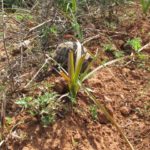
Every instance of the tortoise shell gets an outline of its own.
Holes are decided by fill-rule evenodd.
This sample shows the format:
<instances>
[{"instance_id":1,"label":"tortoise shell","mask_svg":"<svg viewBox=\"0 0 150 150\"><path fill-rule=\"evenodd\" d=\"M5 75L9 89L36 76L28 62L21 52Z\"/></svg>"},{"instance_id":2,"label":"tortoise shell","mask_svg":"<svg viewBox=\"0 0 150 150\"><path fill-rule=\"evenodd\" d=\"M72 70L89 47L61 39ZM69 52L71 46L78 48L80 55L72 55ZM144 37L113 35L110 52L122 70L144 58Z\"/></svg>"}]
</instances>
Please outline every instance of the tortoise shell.
<instances>
[{"instance_id":1,"label":"tortoise shell","mask_svg":"<svg viewBox=\"0 0 150 150\"><path fill-rule=\"evenodd\" d=\"M68 61L68 57L69 51L73 51L74 56L74 60L76 60L77 55L77 51L81 50L79 51L81 51L81 55L82 55L86 54L85 59L85 63L84 61L83 67L86 68L85 65L86 64L87 66L87 63L90 59L91 58L90 55L85 47L81 45L81 43L79 41L75 42L67 41L69 42L66 42L59 44L55 52L54 58L59 64L66 69L67 69Z\"/></svg>"}]
</instances>

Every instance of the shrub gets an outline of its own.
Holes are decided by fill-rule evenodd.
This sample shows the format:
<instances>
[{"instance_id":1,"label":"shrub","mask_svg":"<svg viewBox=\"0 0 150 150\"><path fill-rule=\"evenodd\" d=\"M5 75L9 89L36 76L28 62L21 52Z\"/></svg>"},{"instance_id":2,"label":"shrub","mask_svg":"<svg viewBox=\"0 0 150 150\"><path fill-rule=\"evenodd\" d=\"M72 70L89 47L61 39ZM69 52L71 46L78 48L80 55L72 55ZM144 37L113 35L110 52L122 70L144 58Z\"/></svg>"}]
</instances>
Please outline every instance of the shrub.
<instances>
[{"instance_id":1,"label":"shrub","mask_svg":"<svg viewBox=\"0 0 150 150\"><path fill-rule=\"evenodd\" d=\"M35 116L40 119L43 125L46 126L49 124L54 122L56 117L56 110L59 108L60 104L57 100L58 95L54 92L50 93L46 93L43 95L42 95L35 99L31 97L26 97L22 98L17 101L16 100L16 104L20 105L26 109L31 115Z\"/></svg>"}]
</instances>

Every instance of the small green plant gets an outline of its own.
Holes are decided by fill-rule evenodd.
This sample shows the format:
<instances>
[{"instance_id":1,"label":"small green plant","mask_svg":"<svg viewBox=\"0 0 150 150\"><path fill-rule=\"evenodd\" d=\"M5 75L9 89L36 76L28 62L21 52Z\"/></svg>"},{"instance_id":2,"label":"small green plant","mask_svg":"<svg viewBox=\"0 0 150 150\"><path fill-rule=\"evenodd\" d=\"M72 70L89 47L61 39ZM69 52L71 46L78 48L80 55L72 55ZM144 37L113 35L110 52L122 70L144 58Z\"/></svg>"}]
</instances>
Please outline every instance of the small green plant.
<instances>
[{"instance_id":1,"label":"small green plant","mask_svg":"<svg viewBox=\"0 0 150 150\"><path fill-rule=\"evenodd\" d=\"M83 72L82 68L86 60L87 53L86 53L82 55L81 52L82 51L77 51L76 60L75 62L74 58L73 54L74 55L72 50L69 51L68 60L68 72L67 72L63 69L61 69L60 74L63 78L67 81L69 89L69 95L71 99L71 100L74 104L76 101L77 94L80 88L80 87L82 84L84 78L87 74L89 71L89 70L95 59L95 58L90 62L89 63L85 70Z\"/></svg>"},{"instance_id":2,"label":"small green plant","mask_svg":"<svg viewBox=\"0 0 150 150\"><path fill-rule=\"evenodd\" d=\"M0 84L0 92L2 92L5 88L6 87Z\"/></svg>"},{"instance_id":3,"label":"small green plant","mask_svg":"<svg viewBox=\"0 0 150 150\"><path fill-rule=\"evenodd\" d=\"M32 101L32 97L25 97L23 98L22 98L15 103L19 105L20 105L26 109L31 107L32 106L31 101Z\"/></svg>"},{"instance_id":4,"label":"small green plant","mask_svg":"<svg viewBox=\"0 0 150 150\"><path fill-rule=\"evenodd\" d=\"M93 120L97 120L98 118L98 107L96 105L92 105L91 107L90 105L90 112L92 116Z\"/></svg>"},{"instance_id":5,"label":"small green plant","mask_svg":"<svg viewBox=\"0 0 150 150\"><path fill-rule=\"evenodd\" d=\"M142 43L141 38L137 37L138 38L134 38L132 39L127 41L127 45L130 45L135 52L137 53L141 52L139 50L142 46L141 41Z\"/></svg>"},{"instance_id":6,"label":"small green plant","mask_svg":"<svg viewBox=\"0 0 150 150\"><path fill-rule=\"evenodd\" d=\"M75 34L77 38L82 39L83 37L83 35L80 24L78 22L75 16L73 15L72 23L72 27L76 34Z\"/></svg>"},{"instance_id":7,"label":"small green plant","mask_svg":"<svg viewBox=\"0 0 150 150\"><path fill-rule=\"evenodd\" d=\"M51 25L53 26L48 27L50 26L44 26L41 31L41 37L44 39L42 40L47 40L48 39L50 35L55 36L57 36L58 32L57 27L56 25Z\"/></svg>"},{"instance_id":8,"label":"small green plant","mask_svg":"<svg viewBox=\"0 0 150 150\"><path fill-rule=\"evenodd\" d=\"M80 79L80 75L82 67L83 64L85 59L85 55L81 56L79 56L79 57L76 61L76 65L75 63L72 49L69 53L68 60L69 61L68 66L68 72L66 72L62 70L60 73L62 77L65 77L63 78L67 81L70 93L70 95L69 95L71 99L71 100L74 104L76 101L76 97L80 87L79 85Z\"/></svg>"},{"instance_id":9,"label":"small green plant","mask_svg":"<svg viewBox=\"0 0 150 150\"><path fill-rule=\"evenodd\" d=\"M122 51L114 51L113 53L116 58L119 58L124 56L124 52Z\"/></svg>"},{"instance_id":10,"label":"small green plant","mask_svg":"<svg viewBox=\"0 0 150 150\"><path fill-rule=\"evenodd\" d=\"M51 33L55 35L59 34L58 33L57 26L56 25L52 25L50 28L50 33Z\"/></svg>"},{"instance_id":11,"label":"small green plant","mask_svg":"<svg viewBox=\"0 0 150 150\"><path fill-rule=\"evenodd\" d=\"M68 8L65 10L70 11L71 8L71 11L75 14L77 11L77 0L72 0L69 2L68 3L66 8Z\"/></svg>"},{"instance_id":12,"label":"small green plant","mask_svg":"<svg viewBox=\"0 0 150 150\"><path fill-rule=\"evenodd\" d=\"M29 20L33 20L33 16L31 14L27 13L26 14L22 13L16 13L15 16L16 20L22 22L20 21Z\"/></svg>"},{"instance_id":13,"label":"small green plant","mask_svg":"<svg viewBox=\"0 0 150 150\"><path fill-rule=\"evenodd\" d=\"M124 56L124 55L123 51L116 50L118 49L112 44L104 44L103 47L104 51L108 53L111 53L114 57L119 58Z\"/></svg>"},{"instance_id":14,"label":"small green plant","mask_svg":"<svg viewBox=\"0 0 150 150\"><path fill-rule=\"evenodd\" d=\"M53 93L46 93L43 95L42 95L35 99L31 97L26 97L22 98L15 103L19 105L20 105L26 109L31 115L36 116L37 116L38 119L39 117L44 126L48 126L47 125L54 122L56 117L56 111L57 109L60 105L60 103L56 101L56 100L58 96L55 92L51 92Z\"/></svg>"},{"instance_id":15,"label":"small green plant","mask_svg":"<svg viewBox=\"0 0 150 150\"><path fill-rule=\"evenodd\" d=\"M17 14L15 17L17 21L23 21L24 17L23 15Z\"/></svg>"},{"instance_id":16,"label":"small green plant","mask_svg":"<svg viewBox=\"0 0 150 150\"><path fill-rule=\"evenodd\" d=\"M83 34L81 28L81 27L77 19L78 5L81 3L76 0L58 0L55 2L57 2L59 6L64 12L66 16L70 19L72 28L73 29L75 34L77 38L81 39L83 38Z\"/></svg>"},{"instance_id":17,"label":"small green plant","mask_svg":"<svg viewBox=\"0 0 150 150\"><path fill-rule=\"evenodd\" d=\"M141 0L142 9L145 15L147 13L150 7L150 0Z\"/></svg>"},{"instance_id":18,"label":"small green plant","mask_svg":"<svg viewBox=\"0 0 150 150\"><path fill-rule=\"evenodd\" d=\"M139 60L143 61L147 61L149 59L149 55L145 54L139 53L137 56Z\"/></svg>"},{"instance_id":19,"label":"small green plant","mask_svg":"<svg viewBox=\"0 0 150 150\"><path fill-rule=\"evenodd\" d=\"M76 0L72 0L72 1L71 5L72 3L71 8L69 4L67 7L67 9L70 14L71 14L72 22L73 23L71 23L73 28L75 32L77 37L80 39L82 39L83 35L82 34L80 23L79 25L76 15L77 11L77 1Z\"/></svg>"},{"instance_id":20,"label":"small green plant","mask_svg":"<svg viewBox=\"0 0 150 150\"><path fill-rule=\"evenodd\" d=\"M111 123L115 125L115 126L129 146L131 150L135 150L134 149L132 145L124 134L121 129L118 125L114 119L109 113L103 104L101 104L101 102L95 98L95 96L90 92L88 88L87 88L82 84L84 80L85 80L91 76L91 74L92 74L98 70L98 68L97 68L93 71L89 73L88 72L90 67L93 63L94 61L97 57L94 58L88 66L84 73L81 73L81 69L85 59L86 54L82 55L81 55L79 51L76 52L78 53L76 58L76 62L74 62L73 52L74 51L70 50L68 58L69 62L68 68L68 72L67 72L58 64L61 70L60 72L59 72L62 77L67 81L69 89L69 95L72 101L72 102L76 103L77 94L80 88L83 90L94 103L97 107L97 108L102 110L107 118L107 119L111 121ZM94 109L93 113L94 111L95 118L96 116L96 112ZM55 61L54 59L53 61Z\"/></svg>"},{"instance_id":21,"label":"small green plant","mask_svg":"<svg viewBox=\"0 0 150 150\"><path fill-rule=\"evenodd\" d=\"M4 118L6 119L6 123L7 125L11 125L12 121L12 119L13 118L9 117Z\"/></svg>"},{"instance_id":22,"label":"small green plant","mask_svg":"<svg viewBox=\"0 0 150 150\"><path fill-rule=\"evenodd\" d=\"M41 35L43 36L41 37L48 38L49 34L52 33L56 33L56 31L54 27L53 26L51 27L44 26L42 29Z\"/></svg>"},{"instance_id":23,"label":"small green plant","mask_svg":"<svg viewBox=\"0 0 150 150\"><path fill-rule=\"evenodd\" d=\"M112 44L104 44L103 47L104 51L107 52L113 52L113 48Z\"/></svg>"},{"instance_id":24,"label":"small green plant","mask_svg":"<svg viewBox=\"0 0 150 150\"><path fill-rule=\"evenodd\" d=\"M57 3L62 10L68 13L70 13L70 9L74 12L72 13L76 13L77 9L77 0L56 0Z\"/></svg>"}]
</instances>

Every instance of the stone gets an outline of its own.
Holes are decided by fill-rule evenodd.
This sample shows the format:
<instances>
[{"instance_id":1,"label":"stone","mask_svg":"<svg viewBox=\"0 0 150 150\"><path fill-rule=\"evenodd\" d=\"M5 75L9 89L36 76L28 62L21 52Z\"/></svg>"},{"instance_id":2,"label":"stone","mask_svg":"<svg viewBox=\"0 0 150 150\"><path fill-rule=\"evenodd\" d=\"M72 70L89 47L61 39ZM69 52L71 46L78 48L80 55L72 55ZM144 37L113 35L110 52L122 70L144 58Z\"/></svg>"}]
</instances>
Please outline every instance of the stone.
<instances>
[{"instance_id":1,"label":"stone","mask_svg":"<svg viewBox=\"0 0 150 150\"><path fill-rule=\"evenodd\" d=\"M120 111L122 115L126 117L130 115L131 111L131 109L126 106L124 106L120 108Z\"/></svg>"}]
</instances>

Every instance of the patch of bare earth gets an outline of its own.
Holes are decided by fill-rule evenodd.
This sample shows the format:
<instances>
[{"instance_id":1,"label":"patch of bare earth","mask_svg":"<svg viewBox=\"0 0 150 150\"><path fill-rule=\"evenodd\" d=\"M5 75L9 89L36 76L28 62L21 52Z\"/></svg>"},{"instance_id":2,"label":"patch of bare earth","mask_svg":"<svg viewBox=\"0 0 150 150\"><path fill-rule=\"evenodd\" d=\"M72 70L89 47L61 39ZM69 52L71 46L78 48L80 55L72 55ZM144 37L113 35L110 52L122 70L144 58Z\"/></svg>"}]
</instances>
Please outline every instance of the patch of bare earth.
<instances>
[{"instance_id":1,"label":"patch of bare earth","mask_svg":"<svg viewBox=\"0 0 150 150\"><path fill-rule=\"evenodd\" d=\"M13 103L19 97L12 98L7 107L7 112L12 118L12 123L6 132L9 132L10 128L14 125L11 138L7 139L6 146L8 148L3 147L2 149L17 150L129 150L128 146L113 125L107 121L101 111L98 111L98 120L94 121L89 110L89 107L94 104L90 100L84 93L80 92L78 96L78 103L72 108L71 104L65 104L68 113L61 113L54 124L44 128L37 119L32 117L24 111L20 113L20 108ZM96 73L94 76L85 83L93 92L97 99L107 106L116 121L120 126L131 142L136 150L150 150L150 70L150 64L147 65L147 70L144 65L141 69L137 65L130 63L128 65L124 61L124 66L120 65L113 66L108 68L104 68ZM109 44L108 36L111 38L118 50L124 50L124 51L132 49L125 46L127 40L136 37L141 37L144 46L149 40L150 23L148 19L140 18L138 16L132 21L132 16L124 20L116 30L116 32L108 28L104 33L100 38L90 41L89 46L92 52L98 48L102 51L101 47L103 43ZM26 85L25 83L29 81L41 64L45 60L41 59L41 53L36 58L34 51L31 55L26 49L23 63L24 69L18 71L20 83L20 87ZM40 73L40 80L37 84L37 89L33 89L32 87L26 91L19 91L21 95L26 94L31 96L38 95L38 93L42 91L42 87L40 90L40 84L47 81L51 84L54 83L58 92L56 81L58 77L48 74L45 79ZM3 76L4 76L2 70L7 63L4 54L4 50L2 42L0 40L0 64L1 76L0 83ZM99 18L92 24L95 24L96 30L92 29L88 36L90 37L94 35L103 32L100 27L102 22ZM10 36L7 42L12 46L13 41L12 37L16 37L13 32L9 32ZM109 57L105 56L105 53L101 52L102 61ZM18 57L18 68L20 68L20 60ZM13 59L18 56L11 56L12 60ZM149 48L145 51L149 53L150 49ZM16 60L14 65L16 70ZM62 89L61 84L57 83ZM136 14L134 11L132 14Z\"/></svg>"},{"instance_id":2,"label":"patch of bare earth","mask_svg":"<svg viewBox=\"0 0 150 150\"><path fill-rule=\"evenodd\" d=\"M128 150L128 147L118 132L112 124L108 122L103 122L102 117L99 112L98 121L93 121L90 113L89 112L89 106L93 103L81 92L78 97L78 103L76 107L75 106L72 112L71 110L62 118L58 119L56 123L46 128L41 127L39 123L30 119L29 117L23 118L19 117L19 119L27 120L26 123L17 127L16 131L23 139L18 139L8 142L10 146L9 149L14 150ZM150 72L140 68L136 68L131 64L125 67L121 66L113 66L109 68L105 68L100 71L93 76L90 80L85 84L92 89L95 96L103 103L109 107L114 118L118 123L121 127L133 145L136 150L150 150L149 142L150 144L150 116L148 107L150 106Z\"/></svg>"}]
</instances>

